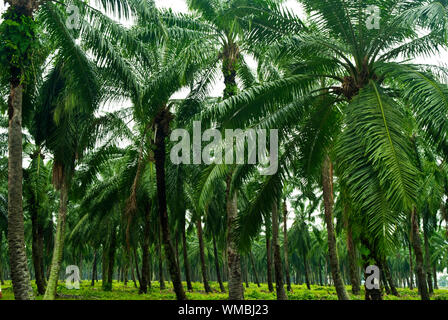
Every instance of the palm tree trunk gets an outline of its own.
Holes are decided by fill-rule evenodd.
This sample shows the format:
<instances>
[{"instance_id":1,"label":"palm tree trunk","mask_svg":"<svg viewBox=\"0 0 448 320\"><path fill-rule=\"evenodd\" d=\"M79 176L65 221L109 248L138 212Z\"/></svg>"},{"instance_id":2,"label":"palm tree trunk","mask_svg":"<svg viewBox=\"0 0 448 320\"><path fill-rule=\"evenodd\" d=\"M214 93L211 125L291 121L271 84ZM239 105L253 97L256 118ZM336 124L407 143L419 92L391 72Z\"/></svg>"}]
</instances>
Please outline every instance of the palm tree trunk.
<instances>
[{"instance_id":1,"label":"palm tree trunk","mask_svg":"<svg viewBox=\"0 0 448 320\"><path fill-rule=\"evenodd\" d=\"M180 271L180 260L178 246L179 248L179 239L176 234L175 241L175 250L176 262L178 266L178 267Z\"/></svg>"},{"instance_id":2,"label":"palm tree trunk","mask_svg":"<svg viewBox=\"0 0 448 320\"><path fill-rule=\"evenodd\" d=\"M225 291L225 289L224 285L222 281L219 263L218 256L218 252L216 242L215 234L213 232L212 237L214 253L214 258L215 266L217 277L218 282L220 287L221 292L224 293Z\"/></svg>"},{"instance_id":3,"label":"palm tree trunk","mask_svg":"<svg viewBox=\"0 0 448 320\"><path fill-rule=\"evenodd\" d=\"M10 270L14 295L16 300L30 300L34 299L27 262L25 243L22 198L22 181L23 177L22 166L22 117L23 85L21 79L23 75L23 70L15 66L11 56L11 61L8 67L10 72L10 89L8 101L8 115L9 119L8 134L8 235L7 233L9 253ZM34 6L34 2L26 0L20 1L7 1L12 6L7 10L12 10L16 15L16 23L22 24L22 17L32 17ZM21 53L25 58L29 53L29 48L25 52Z\"/></svg>"},{"instance_id":4,"label":"palm tree trunk","mask_svg":"<svg viewBox=\"0 0 448 320\"><path fill-rule=\"evenodd\" d=\"M144 232L142 250L142 281L140 282L140 286L139 293L147 293L147 289L149 281L150 281L149 276L149 262L150 228L150 221L151 205L147 203L147 207L145 209L145 217Z\"/></svg>"},{"instance_id":5,"label":"palm tree trunk","mask_svg":"<svg viewBox=\"0 0 448 320\"><path fill-rule=\"evenodd\" d=\"M162 256L163 254L161 248L161 244L162 240L161 238L161 234L159 231L158 253L158 258L159 270L159 286L160 290L165 290L166 286L165 285L163 270L163 260Z\"/></svg>"},{"instance_id":6,"label":"palm tree trunk","mask_svg":"<svg viewBox=\"0 0 448 320\"><path fill-rule=\"evenodd\" d=\"M32 224L32 257L38 294L39 295L43 295L45 292L45 277L43 268L43 232L41 224L39 222L37 208L33 205L30 211L31 218Z\"/></svg>"},{"instance_id":7,"label":"palm tree trunk","mask_svg":"<svg viewBox=\"0 0 448 320\"><path fill-rule=\"evenodd\" d=\"M207 277L207 268L205 260L204 245L202 227L201 217L199 216L196 222L197 232L199 244L200 259L202 278L204 286L205 292L207 293L211 293L212 291L209 285Z\"/></svg>"},{"instance_id":8,"label":"palm tree trunk","mask_svg":"<svg viewBox=\"0 0 448 320\"><path fill-rule=\"evenodd\" d=\"M322 271L322 267L321 258L319 258L319 282L320 286L321 286L325 285L323 284Z\"/></svg>"},{"instance_id":9,"label":"palm tree trunk","mask_svg":"<svg viewBox=\"0 0 448 320\"><path fill-rule=\"evenodd\" d=\"M427 283L429 294L433 294L432 272L432 270L430 260L430 252L428 234L426 228L423 228L424 240L425 251L424 253L425 263L425 267L427 278Z\"/></svg>"},{"instance_id":10,"label":"palm tree trunk","mask_svg":"<svg viewBox=\"0 0 448 320\"><path fill-rule=\"evenodd\" d=\"M235 238L235 223L237 216L237 194L235 190L232 195L230 192L230 179L231 175L228 176L227 187L226 193L227 197L226 205L227 221L227 249L228 269L229 281L228 279L229 295L229 300L244 300L244 288L242 282L242 274L241 269L240 256Z\"/></svg>"},{"instance_id":11,"label":"palm tree trunk","mask_svg":"<svg viewBox=\"0 0 448 320\"><path fill-rule=\"evenodd\" d=\"M255 265L253 256L252 249L249 254L249 256L251 263L255 279L257 286L260 287L260 284L258 276Z\"/></svg>"},{"instance_id":12,"label":"palm tree trunk","mask_svg":"<svg viewBox=\"0 0 448 320\"><path fill-rule=\"evenodd\" d=\"M398 291L393 281L393 280L387 261L384 260L382 264L382 268L384 272L385 280L384 282L387 282L389 285L390 290L392 294L398 297L399 295Z\"/></svg>"},{"instance_id":13,"label":"palm tree trunk","mask_svg":"<svg viewBox=\"0 0 448 320\"><path fill-rule=\"evenodd\" d=\"M287 207L286 198L283 203L283 224L284 244L284 251L285 271L286 276L287 292L291 291L291 287L290 274L288 256L288 244L287 223L287 213L288 215Z\"/></svg>"},{"instance_id":14,"label":"palm tree trunk","mask_svg":"<svg viewBox=\"0 0 448 320\"><path fill-rule=\"evenodd\" d=\"M139 261L137 253L137 250L134 246L133 250L133 254L135 266L136 273L137 275L137 279L139 283L139 287L142 280L141 275L139 270Z\"/></svg>"},{"instance_id":15,"label":"palm tree trunk","mask_svg":"<svg viewBox=\"0 0 448 320\"><path fill-rule=\"evenodd\" d=\"M246 288L249 288L250 286L249 282L248 269L248 262L246 258L242 257L242 263L244 267L243 269L244 271L244 279Z\"/></svg>"},{"instance_id":16,"label":"palm tree trunk","mask_svg":"<svg viewBox=\"0 0 448 320\"><path fill-rule=\"evenodd\" d=\"M168 218L166 196L165 166L166 148L165 138L169 135L169 124L172 118L172 116L166 108L163 108L156 116L154 120L156 137L155 138L155 149L154 153L156 172L157 189L158 207L159 215L166 260L167 258L171 278L176 296L178 300L187 300L182 284L179 266L176 262L175 253L170 237L170 232L168 222Z\"/></svg>"},{"instance_id":17,"label":"palm tree trunk","mask_svg":"<svg viewBox=\"0 0 448 320\"><path fill-rule=\"evenodd\" d=\"M2 258L1 260L2 255L1 248L2 250L3 233L4 232L0 231L0 285L4 285L4 280L3 269Z\"/></svg>"},{"instance_id":18,"label":"palm tree trunk","mask_svg":"<svg viewBox=\"0 0 448 320\"><path fill-rule=\"evenodd\" d=\"M303 257L304 261L304 265L305 281L308 290L312 289L311 288L310 285L310 281L309 274L310 270L308 260L306 256Z\"/></svg>"},{"instance_id":19,"label":"palm tree trunk","mask_svg":"<svg viewBox=\"0 0 448 320\"><path fill-rule=\"evenodd\" d=\"M276 286L277 300L287 300L288 298L285 292L283 280L283 269L281 257L281 253L279 235L279 224L278 207L276 203L274 203L272 211L272 229L274 249L274 264L275 272Z\"/></svg>"},{"instance_id":20,"label":"palm tree trunk","mask_svg":"<svg viewBox=\"0 0 448 320\"><path fill-rule=\"evenodd\" d=\"M133 266L131 261L131 277L133 281L135 289L136 287L137 289L137 283L134 270L135 268L134 264ZM132 259L131 260L132 262Z\"/></svg>"},{"instance_id":21,"label":"palm tree trunk","mask_svg":"<svg viewBox=\"0 0 448 320\"><path fill-rule=\"evenodd\" d=\"M93 287L95 284L95 277L97 270L97 252L95 249L93 256L92 271L92 275L91 286Z\"/></svg>"},{"instance_id":22,"label":"palm tree trunk","mask_svg":"<svg viewBox=\"0 0 448 320\"><path fill-rule=\"evenodd\" d=\"M336 244L336 238L333 223L333 170L331 161L328 155L327 155L324 160L322 167L322 181L324 205L325 216L325 220L327 227L329 254L329 256L332 276L338 297L339 300L349 300L349 297L347 293L342 279L338 260Z\"/></svg>"},{"instance_id":23,"label":"palm tree trunk","mask_svg":"<svg viewBox=\"0 0 448 320\"><path fill-rule=\"evenodd\" d=\"M104 290L107 291L112 291L113 277L114 265L115 261L116 245L116 233L115 226L112 230L109 247L108 246L107 261L108 264L107 269L106 280L105 285L103 285Z\"/></svg>"},{"instance_id":24,"label":"palm tree trunk","mask_svg":"<svg viewBox=\"0 0 448 320\"><path fill-rule=\"evenodd\" d=\"M445 221L445 226L446 236L448 239L448 197L445 202L441 204L441 214ZM444 186L445 192L444 192L447 197L448 195L448 180L445 179L445 184Z\"/></svg>"},{"instance_id":25,"label":"palm tree trunk","mask_svg":"<svg viewBox=\"0 0 448 320\"><path fill-rule=\"evenodd\" d=\"M227 241L226 245L228 278L229 296L229 300L240 300L244 299L244 288L242 282L242 276L240 258L237 246L234 239L236 225L235 225L237 214L237 191L230 192L230 184L232 175L231 171L227 178L226 201L227 227ZM223 58L222 63L222 70L224 77L224 83L225 87L223 95L223 98L226 99L237 94L236 71L237 61L238 63L239 50L236 44L230 41L224 45L222 54Z\"/></svg>"},{"instance_id":26,"label":"palm tree trunk","mask_svg":"<svg viewBox=\"0 0 448 320\"><path fill-rule=\"evenodd\" d=\"M381 279L385 279L381 281L381 285L383 285L387 295L389 295L391 294L391 290L388 283L385 273L384 269L381 269Z\"/></svg>"},{"instance_id":27,"label":"palm tree trunk","mask_svg":"<svg viewBox=\"0 0 448 320\"><path fill-rule=\"evenodd\" d=\"M103 289L106 283L106 277L108 265L107 260L107 251L108 253L107 245L107 241L105 241L105 242L103 245L102 255L101 272L102 285Z\"/></svg>"},{"instance_id":28,"label":"palm tree trunk","mask_svg":"<svg viewBox=\"0 0 448 320\"><path fill-rule=\"evenodd\" d=\"M347 220L346 224L347 232L347 247L349 262L349 266L350 280L352 289L352 293L355 295L359 295L360 293L360 280L356 256L356 248L353 240L351 226L349 222Z\"/></svg>"},{"instance_id":29,"label":"palm tree trunk","mask_svg":"<svg viewBox=\"0 0 448 320\"><path fill-rule=\"evenodd\" d=\"M182 234L183 250L184 267L185 271L186 280L187 284L187 288L189 291L193 291L193 289L191 281L190 264L189 263L187 249L187 244L186 237L185 226L183 226Z\"/></svg>"},{"instance_id":30,"label":"palm tree trunk","mask_svg":"<svg viewBox=\"0 0 448 320\"><path fill-rule=\"evenodd\" d=\"M10 93L8 103L9 117L8 140L8 205L8 246L11 275L14 296L16 300L33 300L33 295L30 280L30 275L28 270L25 244L22 199L22 179L23 175L22 170L22 107L23 87L19 80L19 76L11 80L10 87Z\"/></svg>"},{"instance_id":31,"label":"palm tree trunk","mask_svg":"<svg viewBox=\"0 0 448 320\"><path fill-rule=\"evenodd\" d=\"M436 267L434 264L433 266L433 272L434 286L434 290L440 289L438 288L437 275Z\"/></svg>"},{"instance_id":32,"label":"palm tree trunk","mask_svg":"<svg viewBox=\"0 0 448 320\"><path fill-rule=\"evenodd\" d=\"M421 246L421 242L419 228L418 220L419 220L417 212L415 208L412 211L411 217L412 231L411 235L414 251L416 258L416 265L418 285L420 294L422 300L430 300L429 294L427 288L426 276L424 268L424 261L423 254Z\"/></svg>"},{"instance_id":33,"label":"palm tree trunk","mask_svg":"<svg viewBox=\"0 0 448 320\"><path fill-rule=\"evenodd\" d=\"M52 260L50 268L50 275L47 286L45 294L43 300L54 300L55 298L60 269L63 255L64 242L65 234L65 227L67 210L68 196L68 188L66 180L64 173L61 180L60 197L60 204L57 225L56 230L56 234L54 242L54 246Z\"/></svg>"},{"instance_id":34,"label":"palm tree trunk","mask_svg":"<svg viewBox=\"0 0 448 320\"><path fill-rule=\"evenodd\" d=\"M272 258L271 249L271 243L268 229L266 232L266 246L267 266L267 279L269 292L273 292L272 275L272 271L271 266L272 268L271 256Z\"/></svg>"},{"instance_id":35,"label":"palm tree trunk","mask_svg":"<svg viewBox=\"0 0 448 320\"><path fill-rule=\"evenodd\" d=\"M410 269L409 282L409 286L410 290L412 290L414 289L414 285L413 274L414 273L413 268L413 259L412 254L411 243L412 241L410 240L408 248L409 250L409 263Z\"/></svg>"}]
</instances>

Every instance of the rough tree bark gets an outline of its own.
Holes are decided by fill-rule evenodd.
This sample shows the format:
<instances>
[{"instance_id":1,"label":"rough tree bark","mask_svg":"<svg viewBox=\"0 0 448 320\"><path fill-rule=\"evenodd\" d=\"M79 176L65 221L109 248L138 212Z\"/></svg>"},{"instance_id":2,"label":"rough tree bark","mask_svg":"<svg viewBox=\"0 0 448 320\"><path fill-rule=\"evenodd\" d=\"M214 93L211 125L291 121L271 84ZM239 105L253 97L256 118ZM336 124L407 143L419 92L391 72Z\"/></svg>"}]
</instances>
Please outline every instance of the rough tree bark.
<instances>
[{"instance_id":1,"label":"rough tree bark","mask_svg":"<svg viewBox=\"0 0 448 320\"><path fill-rule=\"evenodd\" d=\"M419 222L418 213L414 207L411 214L411 226L412 224L411 240L416 258L416 270L419 290L422 300L430 300L429 293L427 287L426 276L424 268L424 261L423 254L421 246L421 242L419 228Z\"/></svg>"},{"instance_id":2,"label":"rough tree bark","mask_svg":"<svg viewBox=\"0 0 448 320\"><path fill-rule=\"evenodd\" d=\"M332 276L337 294L339 300L349 300L349 297L347 293L342 279L338 260L336 244L336 238L333 223L333 170L331 161L328 155L324 159L322 166L322 182L324 205L325 220L327 227L329 254L329 256Z\"/></svg>"},{"instance_id":3,"label":"rough tree bark","mask_svg":"<svg viewBox=\"0 0 448 320\"><path fill-rule=\"evenodd\" d=\"M8 236L7 234L8 242L10 267L10 271L14 296L16 300L30 300L34 299L27 262L24 231L22 193L22 180L23 176L22 165L22 115L23 85L21 79L24 71L14 66L12 62L9 67L10 71L10 88L8 102L8 115L9 119L8 132ZM38 5L37 1L29 0L7 0L10 6L9 10L14 10L17 15L17 23L21 23L22 16L28 17L32 17L34 11ZM24 52L24 57L29 52Z\"/></svg>"},{"instance_id":4,"label":"rough tree bark","mask_svg":"<svg viewBox=\"0 0 448 320\"><path fill-rule=\"evenodd\" d=\"M30 277L27 264L27 258L25 248L24 227L22 201L22 102L23 88L18 79L16 81L12 81L10 85L10 94L8 103L9 113L8 144L9 145L8 170L8 246L11 274L14 296L16 300L29 300L33 299L33 295L30 281Z\"/></svg>"},{"instance_id":5,"label":"rough tree bark","mask_svg":"<svg viewBox=\"0 0 448 320\"><path fill-rule=\"evenodd\" d=\"M226 199L227 227L227 246L226 250L227 256L228 283L230 300L240 300L244 299L244 288L242 282L242 275L240 259L240 255L238 251L237 245L234 240L235 230L236 226L235 225L237 214L237 191L230 192L230 184L232 173L229 173L227 180ZM222 70L224 77L224 83L225 87L223 95L223 98L226 99L237 94L236 71L238 60L240 55L238 46L230 40L224 46L221 54L222 58Z\"/></svg>"},{"instance_id":6,"label":"rough tree bark","mask_svg":"<svg viewBox=\"0 0 448 320\"><path fill-rule=\"evenodd\" d=\"M235 223L237 216L237 194L234 190L232 195L230 192L230 179L228 177L226 194L227 196L226 206L227 218L227 249L228 269L229 281L228 279L229 295L229 300L244 300L244 291L241 267L240 256L235 238Z\"/></svg>"},{"instance_id":7,"label":"rough tree bark","mask_svg":"<svg viewBox=\"0 0 448 320\"><path fill-rule=\"evenodd\" d=\"M155 160L157 188L158 208L159 215L166 260L167 258L171 278L176 296L178 300L185 300L187 299L182 285L179 266L176 262L175 253L170 237L170 232L168 222L168 218L166 196L165 166L166 148L166 144L165 140L169 133L169 124L173 117L167 108L164 107L156 116L154 120L155 144L154 156Z\"/></svg>"}]
</instances>

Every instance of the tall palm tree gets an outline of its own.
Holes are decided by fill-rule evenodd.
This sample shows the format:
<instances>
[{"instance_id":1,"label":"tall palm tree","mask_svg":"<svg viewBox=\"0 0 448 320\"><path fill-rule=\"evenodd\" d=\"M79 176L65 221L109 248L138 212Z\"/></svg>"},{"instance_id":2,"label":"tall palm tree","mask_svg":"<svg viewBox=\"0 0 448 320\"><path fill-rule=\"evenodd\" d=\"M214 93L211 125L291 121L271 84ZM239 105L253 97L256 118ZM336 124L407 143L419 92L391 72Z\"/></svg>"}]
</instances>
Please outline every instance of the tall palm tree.
<instances>
[{"instance_id":1,"label":"tall palm tree","mask_svg":"<svg viewBox=\"0 0 448 320\"><path fill-rule=\"evenodd\" d=\"M26 300L33 299L33 293L31 288L25 249L22 197L22 106L24 85L22 81L25 77L29 79L31 75L28 69L31 64L31 56L36 26L33 18L33 14L38 2L23 0L21 1L6 1L10 6L2 16L1 35L1 52L2 64L9 79L8 115L9 119L8 136L8 152L9 156L8 173L8 238L11 267L11 272L14 294L17 300ZM19 42L23 42L23 52L19 51ZM7 47L7 43L14 44Z\"/></svg>"}]
</instances>

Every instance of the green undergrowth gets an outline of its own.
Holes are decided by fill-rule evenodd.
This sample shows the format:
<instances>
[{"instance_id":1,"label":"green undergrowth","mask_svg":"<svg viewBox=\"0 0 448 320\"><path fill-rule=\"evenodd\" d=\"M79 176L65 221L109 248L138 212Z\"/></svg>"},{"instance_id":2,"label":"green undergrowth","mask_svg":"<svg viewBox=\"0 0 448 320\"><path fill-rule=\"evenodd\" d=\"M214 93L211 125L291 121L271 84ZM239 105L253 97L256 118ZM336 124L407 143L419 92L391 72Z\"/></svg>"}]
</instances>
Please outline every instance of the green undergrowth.
<instances>
[{"instance_id":1,"label":"green undergrowth","mask_svg":"<svg viewBox=\"0 0 448 320\"><path fill-rule=\"evenodd\" d=\"M79 290L75 289L67 289L64 282L60 281L58 287L58 295L57 299L64 300L175 300L175 294L170 283L166 282L166 290L160 290L158 281L152 281L152 287L147 294L140 294L132 281L129 281L126 286L121 282L114 281L112 291L103 291L101 285L101 281L96 282L92 288L90 281L82 281ZM335 288L330 286L320 286L312 285L309 291L305 285L292 285L292 291L287 293L290 300L337 300ZM209 294L205 293L202 283L196 281L193 285L193 291L186 293L189 300L226 300L229 294L220 292L218 283L214 282L209 282L214 292ZM249 288L245 288L245 300L272 300L276 299L275 292L269 292L267 284L262 284L259 288L255 283L250 283ZM421 300L416 289L412 290L399 288L400 297L396 297L392 295L384 295L384 300ZM2 287L3 297L1 300L13 300L14 298L10 281L6 281ZM431 300L448 300L448 289L437 289L432 297ZM350 286L346 286L352 300L364 300L364 292L357 296L350 293ZM36 288L34 280L32 284L36 295ZM42 300L42 296L36 296L36 300Z\"/></svg>"}]
</instances>

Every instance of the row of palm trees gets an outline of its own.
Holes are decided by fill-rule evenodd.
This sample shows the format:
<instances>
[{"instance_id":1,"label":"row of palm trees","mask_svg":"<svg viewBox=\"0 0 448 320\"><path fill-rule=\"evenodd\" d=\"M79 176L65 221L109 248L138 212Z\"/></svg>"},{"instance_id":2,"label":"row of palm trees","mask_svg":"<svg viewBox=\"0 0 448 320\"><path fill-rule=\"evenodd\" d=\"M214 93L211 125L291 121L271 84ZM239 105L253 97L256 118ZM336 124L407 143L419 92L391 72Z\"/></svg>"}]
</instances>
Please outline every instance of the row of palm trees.
<instances>
[{"instance_id":1,"label":"row of palm trees","mask_svg":"<svg viewBox=\"0 0 448 320\"><path fill-rule=\"evenodd\" d=\"M262 232L266 237L267 282L275 276L277 299L286 299L291 280L290 267L302 261L306 275L312 274L306 257L319 251L319 272L327 265L339 299L348 300L337 238L345 232L349 275L354 294L359 293L359 266L379 265L392 292L394 283L387 259L399 252L405 242L409 248L411 285L414 266L421 299L429 299L435 272L445 257L446 239L434 240L448 220L446 208L447 173L445 164L448 97L445 67L412 63L413 57L432 57L446 48L447 8L443 1L370 0L366 1L299 1L307 15L303 20L274 0L188 0L191 13L181 14L159 9L149 0L102 1L97 9L84 1L42 2L11 0L3 17L0 57L5 60L1 87L8 111L7 228L10 272L16 299L32 299L24 232L24 207L33 222L33 265L39 293L54 300L66 243L76 252L89 243L96 261L101 248L103 288L110 291L118 246L123 246L122 265L133 270L138 264L138 247L141 243L140 292L146 292L151 283L150 254L154 247L159 256L160 281L165 259L177 298L186 300L177 246L181 241L187 289L191 290L186 231L187 223L194 223L199 245L199 257L205 292L211 290L208 284L203 232L212 234L217 280L221 283L217 243L223 243L229 299L244 299L244 273L241 266L251 260L250 248ZM187 166L173 164L166 158L171 146L170 127L191 128L194 120L201 120L203 128L279 128L279 170L271 176L260 176L259 166L220 164ZM316 248L311 245L310 216L304 217L304 210L299 210L290 236L287 229L287 203L298 194L294 207L312 202L310 212L320 210L327 229ZM74 4L81 10L79 28L73 30L66 25L66 6ZM371 29L366 25L368 4L377 6L381 13L380 29ZM30 140L31 176L22 170L23 139ZM225 90L220 98L209 98L209 91L219 77L223 77ZM104 103L119 105L131 100L132 106L102 115L98 112ZM43 271L43 252L45 245L54 247L47 277ZM113 13L124 19L132 16L135 24L127 29L107 16ZM366 299L381 299L382 289L366 289ZM186 99L170 100L181 88L190 88ZM249 53L258 62L255 72L246 63ZM53 187L39 187L49 171ZM54 236L51 216L58 206ZM17 39L28 45L13 46ZM393 270L398 279L407 278ZM43 160L49 154L51 162Z\"/></svg>"}]
</instances>

